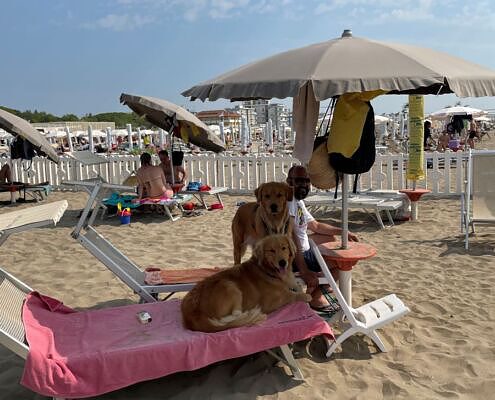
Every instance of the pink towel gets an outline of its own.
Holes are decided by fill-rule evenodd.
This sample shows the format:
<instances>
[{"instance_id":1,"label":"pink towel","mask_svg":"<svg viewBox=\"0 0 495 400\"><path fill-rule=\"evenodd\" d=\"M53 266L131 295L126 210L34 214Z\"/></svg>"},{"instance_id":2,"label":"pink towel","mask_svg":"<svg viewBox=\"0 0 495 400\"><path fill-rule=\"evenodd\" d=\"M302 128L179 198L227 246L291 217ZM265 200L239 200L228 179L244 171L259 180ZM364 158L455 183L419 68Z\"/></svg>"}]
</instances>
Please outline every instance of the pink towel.
<instances>
[{"instance_id":1,"label":"pink towel","mask_svg":"<svg viewBox=\"0 0 495 400\"><path fill-rule=\"evenodd\" d=\"M75 398L94 396L128 386L137 382L153 379L180 371L194 370L221 360L239 357L322 334L332 336L332 332L327 323L313 312L307 304L300 302L285 307L271 314L265 322L258 326L238 328L212 334L190 331L183 328L180 311L180 300L151 303L76 312L56 300L33 292L28 297L23 308L23 320L30 349L25 365L21 383L30 389L42 395ZM151 314L152 322L143 325L136 316L141 310Z\"/></svg>"}]
</instances>

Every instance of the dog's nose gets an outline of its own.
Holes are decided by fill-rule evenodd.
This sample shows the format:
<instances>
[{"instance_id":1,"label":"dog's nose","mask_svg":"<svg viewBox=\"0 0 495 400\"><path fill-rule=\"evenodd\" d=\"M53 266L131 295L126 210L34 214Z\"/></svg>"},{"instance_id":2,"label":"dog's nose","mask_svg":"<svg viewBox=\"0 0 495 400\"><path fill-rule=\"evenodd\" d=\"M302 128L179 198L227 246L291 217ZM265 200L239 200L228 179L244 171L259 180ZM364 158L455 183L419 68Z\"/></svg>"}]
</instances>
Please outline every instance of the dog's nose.
<instances>
[{"instance_id":1,"label":"dog's nose","mask_svg":"<svg viewBox=\"0 0 495 400\"><path fill-rule=\"evenodd\" d=\"M270 208L272 212L277 212L278 207L277 206L276 204L272 204L271 203Z\"/></svg>"},{"instance_id":2,"label":"dog's nose","mask_svg":"<svg viewBox=\"0 0 495 400\"><path fill-rule=\"evenodd\" d=\"M283 259L279 260L279 267L284 268L286 267L287 263L287 261Z\"/></svg>"}]
</instances>

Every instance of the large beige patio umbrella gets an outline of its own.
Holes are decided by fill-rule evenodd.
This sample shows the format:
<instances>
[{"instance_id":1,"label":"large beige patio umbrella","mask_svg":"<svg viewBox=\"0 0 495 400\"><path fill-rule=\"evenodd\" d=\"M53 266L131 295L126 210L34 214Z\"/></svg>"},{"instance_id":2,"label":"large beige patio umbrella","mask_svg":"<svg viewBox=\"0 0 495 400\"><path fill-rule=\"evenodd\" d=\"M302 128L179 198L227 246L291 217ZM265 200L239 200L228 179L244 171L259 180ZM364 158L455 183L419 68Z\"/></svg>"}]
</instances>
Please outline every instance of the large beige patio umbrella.
<instances>
[{"instance_id":1,"label":"large beige patio umbrella","mask_svg":"<svg viewBox=\"0 0 495 400\"><path fill-rule=\"evenodd\" d=\"M57 153L48 141L27 121L13 114L2 109L0 109L0 128L1 128L15 136L19 136L31 143L40 155L45 155L58 164L59 160Z\"/></svg>"},{"instance_id":2,"label":"large beige patio umbrella","mask_svg":"<svg viewBox=\"0 0 495 400\"><path fill-rule=\"evenodd\" d=\"M429 49L408 45L370 40L352 36L351 30L345 30L340 38L281 53L256 62L251 63L194 86L181 93L192 99L209 100L213 101L222 98L237 100L281 98L294 97L293 113L297 133L294 154L303 162L307 162L311 154L319 108L319 101L347 93L364 92L382 90L389 94L433 94L454 93L460 97L472 97L495 96L495 71L447 54ZM343 189L342 226L342 238L343 246L347 246L347 227L346 180L344 176Z\"/></svg>"},{"instance_id":3,"label":"large beige patio umbrella","mask_svg":"<svg viewBox=\"0 0 495 400\"><path fill-rule=\"evenodd\" d=\"M210 130L208 126L191 113L179 106L165 100L151 97L132 95L123 93L120 97L120 102L126 105L139 115L144 117L149 122L169 132L173 132L174 136L181 138L186 142L190 142L195 145L206 150L217 152L225 151L225 146L219 138Z\"/></svg>"},{"instance_id":4,"label":"large beige patio umbrella","mask_svg":"<svg viewBox=\"0 0 495 400\"><path fill-rule=\"evenodd\" d=\"M435 94L454 93L460 97L495 96L495 71L439 51L403 44L376 41L352 36L350 31L346 30L340 38L288 51L245 65L187 89L182 94L193 99L214 101L223 98L235 100L282 98L297 96L304 85L311 83L316 101L325 100L334 96L352 92L364 92L382 89L390 94Z\"/></svg>"}]
</instances>

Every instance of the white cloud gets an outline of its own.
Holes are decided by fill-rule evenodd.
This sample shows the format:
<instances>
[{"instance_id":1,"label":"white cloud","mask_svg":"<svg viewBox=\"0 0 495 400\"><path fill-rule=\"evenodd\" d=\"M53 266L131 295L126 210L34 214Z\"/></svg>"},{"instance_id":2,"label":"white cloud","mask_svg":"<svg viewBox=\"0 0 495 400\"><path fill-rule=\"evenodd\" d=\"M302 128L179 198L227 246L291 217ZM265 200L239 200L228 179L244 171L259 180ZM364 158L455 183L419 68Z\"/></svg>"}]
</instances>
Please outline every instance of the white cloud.
<instances>
[{"instance_id":1,"label":"white cloud","mask_svg":"<svg viewBox=\"0 0 495 400\"><path fill-rule=\"evenodd\" d=\"M83 24L84 27L90 29L106 29L116 31L122 31L133 30L141 27L151 23L154 21L154 17L136 15L122 14L121 15L115 14L109 14L93 22Z\"/></svg>"}]
</instances>

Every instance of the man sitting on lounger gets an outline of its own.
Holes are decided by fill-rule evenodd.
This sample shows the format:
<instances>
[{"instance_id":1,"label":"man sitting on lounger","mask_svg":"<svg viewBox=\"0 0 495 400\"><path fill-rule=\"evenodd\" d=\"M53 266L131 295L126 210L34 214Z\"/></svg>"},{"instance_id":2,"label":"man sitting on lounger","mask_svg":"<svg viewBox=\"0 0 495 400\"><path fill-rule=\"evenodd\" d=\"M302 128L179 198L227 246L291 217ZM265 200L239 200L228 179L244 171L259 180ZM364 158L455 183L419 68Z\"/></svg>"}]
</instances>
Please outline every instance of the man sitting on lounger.
<instances>
[{"instance_id":1,"label":"man sitting on lounger","mask_svg":"<svg viewBox=\"0 0 495 400\"><path fill-rule=\"evenodd\" d=\"M171 188L167 183L163 171L160 167L151 165L151 155L148 153L143 153L140 157L141 167L137 170L136 174L138 182L138 197L137 201L147 197L157 198L164 197L173 198L173 192Z\"/></svg>"},{"instance_id":2,"label":"man sitting on lounger","mask_svg":"<svg viewBox=\"0 0 495 400\"><path fill-rule=\"evenodd\" d=\"M10 165L6 164L0 169L0 184L3 183L8 183L12 182L12 177Z\"/></svg>"},{"instance_id":3,"label":"man sitting on lounger","mask_svg":"<svg viewBox=\"0 0 495 400\"><path fill-rule=\"evenodd\" d=\"M315 233L328 236L328 241L335 241L335 235L341 235L341 228L320 222L316 221L312 215L308 212L303 201L310 192L310 180L305 166L292 166L288 171L287 184L293 188L294 192L294 199L289 202L289 214L294 220L294 228L293 232L294 238L298 251L295 260L294 270L300 271L300 276L305 282L308 288L308 293L312 295L312 299L309 306L316 310L322 312L330 311L331 308L319 288L318 281L318 274L321 270L317 261L310 247L307 231L308 229ZM348 240L353 241L358 241L357 236L348 231Z\"/></svg>"}]
</instances>

